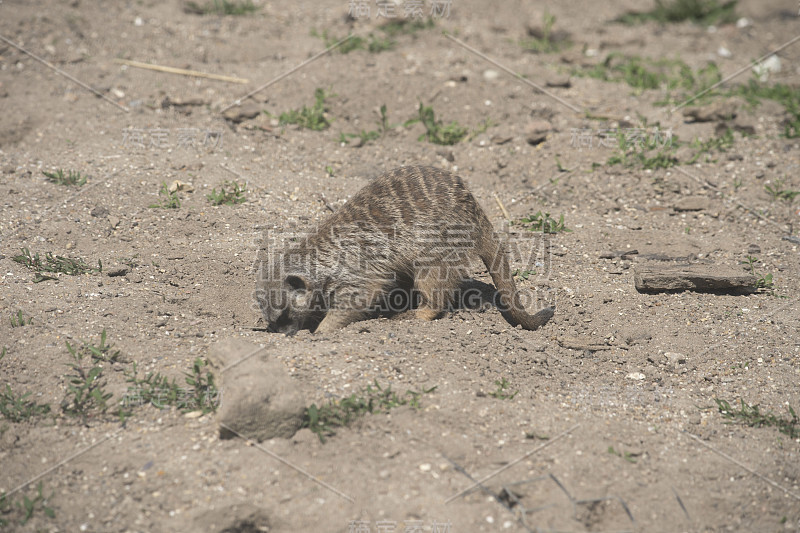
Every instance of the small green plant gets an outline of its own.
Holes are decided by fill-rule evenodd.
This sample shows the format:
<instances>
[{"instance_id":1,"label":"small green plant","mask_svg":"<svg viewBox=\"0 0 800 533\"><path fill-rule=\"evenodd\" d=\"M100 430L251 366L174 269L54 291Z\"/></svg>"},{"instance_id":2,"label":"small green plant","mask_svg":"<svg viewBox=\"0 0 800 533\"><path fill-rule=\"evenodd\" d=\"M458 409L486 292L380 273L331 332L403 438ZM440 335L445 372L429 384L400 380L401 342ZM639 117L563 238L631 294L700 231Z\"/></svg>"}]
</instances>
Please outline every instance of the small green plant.
<instances>
[{"instance_id":1,"label":"small green plant","mask_svg":"<svg viewBox=\"0 0 800 533\"><path fill-rule=\"evenodd\" d=\"M55 518L55 511L47 505L48 501L53 495L52 493L47 499L43 495L43 483L40 481L37 485L37 492L35 497L31 500L27 495L23 495L23 501L16 504L24 511L24 516L20 522L21 525L25 525L33 516L36 510L41 510L48 518Z\"/></svg>"},{"instance_id":2,"label":"small green plant","mask_svg":"<svg viewBox=\"0 0 800 533\"><path fill-rule=\"evenodd\" d=\"M377 53L394 49L397 43L393 38L399 35L410 35L415 37L418 31L434 27L435 23L431 18L425 21L405 19L393 19L378 28L385 35L381 36L371 33L366 37L353 36L338 47L337 51L342 54L346 54L356 50L366 50L371 53ZM316 29L312 29L310 33L313 37L317 37L322 39L326 48L333 45L343 39L329 34L326 29L320 34Z\"/></svg>"},{"instance_id":3,"label":"small green plant","mask_svg":"<svg viewBox=\"0 0 800 533\"><path fill-rule=\"evenodd\" d=\"M163 181L158 193L160 202L148 205L151 208L174 209L180 208L180 200L176 191L170 191L166 183Z\"/></svg>"},{"instance_id":4,"label":"small green plant","mask_svg":"<svg viewBox=\"0 0 800 533\"><path fill-rule=\"evenodd\" d=\"M378 130L366 131L362 129L360 133L356 134L348 133L340 133L339 143L349 144L349 139L354 138L360 138L362 145L382 137L388 131L394 127L388 123L387 108L384 103L380 108L380 117L377 123L378 125Z\"/></svg>"},{"instance_id":5,"label":"small green plant","mask_svg":"<svg viewBox=\"0 0 800 533\"><path fill-rule=\"evenodd\" d=\"M193 363L191 370L185 373L185 382L189 387L190 394L188 403L184 409L198 409L205 413L215 411L219 402L219 392L215 384L214 376L207 367L208 363L204 360L200 358L196 358Z\"/></svg>"},{"instance_id":6,"label":"small green plant","mask_svg":"<svg viewBox=\"0 0 800 533\"><path fill-rule=\"evenodd\" d=\"M366 50L372 53L377 53L393 49L396 45L395 41L388 37L383 37L370 33L366 38L359 36L354 36L342 43L337 49L340 54L346 54L356 50ZM320 35L316 30L312 30L310 35L323 39L325 47L327 48L342 40L342 38L331 36L325 29Z\"/></svg>"},{"instance_id":7,"label":"small green plant","mask_svg":"<svg viewBox=\"0 0 800 533\"><path fill-rule=\"evenodd\" d=\"M571 43L563 39L554 39L553 28L556 21L556 17L545 10L542 17L542 28L538 35L525 39L520 40L520 45L526 50L538 53L548 53L557 52L569 46Z\"/></svg>"},{"instance_id":8,"label":"small green plant","mask_svg":"<svg viewBox=\"0 0 800 533\"><path fill-rule=\"evenodd\" d=\"M574 169L569 169L563 166L563 165L558 156L556 154L555 159L556 164L559 171L560 172L567 173L572 171Z\"/></svg>"},{"instance_id":9,"label":"small green plant","mask_svg":"<svg viewBox=\"0 0 800 533\"><path fill-rule=\"evenodd\" d=\"M26 325L30 325L32 322L32 318L29 317L26 319L23 314L22 310L18 310L17 314L12 314L10 321L12 328L21 327Z\"/></svg>"},{"instance_id":10,"label":"small green plant","mask_svg":"<svg viewBox=\"0 0 800 533\"><path fill-rule=\"evenodd\" d=\"M544 233L548 233L571 232L571 230L565 226L564 214L560 215L558 220L552 218L548 212L539 211L539 212L519 220L520 223L526 226L529 231L540 231Z\"/></svg>"},{"instance_id":11,"label":"small green plant","mask_svg":"<svg viewBox=\"0 0 800 533\"><path fill-rule=\"evenodd\" d=\"M406 35L415 36L420 31L430 29L435 27L435 21L431 18L423 20L419 19L399 18L393 18L378 28L392 38L400 35Z\"/></svg>"},{"instance_id":12,"label":"small green plant","mask_svg":"<svg viewBox=\"0 0 800 533\"><path fill-rule=\"evenodd\" d=\"M740 405L738 409L731 406L729 402L721 399L715 398L718 410L723 417L727 419L740 422L750 427L775 427L782 433L786 434L792 439L800 438L800 420L792 407L788 405L788 417L778 417L773 412L762 413L758 405L749 405L740 398Z\"/></svg>"},{"instance_id":13,"label":"small green plant","mask_svg":"<svg viewBox=\"0 0 800 533\"><path fill-rule=\"evenodd\" d=\"M251 0L244 0L240 1L234 0L213 0L202 5L192 1L187 2L184 6L184 11L191 14L208 15L212 14L221 15L230 15L239 16L253 13L260 9L260 6L255 5Z\"/></svg>"},{"instance_id":14,"label":"small green plant","mask_svg":"<svg viewBox=\"0 0 800 533\"><path fill-rule=\"evenodd\" d=\"M573 70L573 75L590 77L611 82L624 82L634 89L634 94L640 94L647 90L662 89L668 91L664 98L656 102L656 105L669 105L678 99L683 100L707 89L721 80L722 76L716 64L711 62L695 70L682 60L676 59L652 59L625 55L618 53L610 53L603 62L590 68ZM695 98L695 102L707 101L717 93L710 91L699 98ZM670 94L675 90L681 90L681 94L675 95Z\"/></svg>"},{"instance_id":15,"label":"small green plant","mask_svg":"<svg viewBox=\"0 0 800 533\"><path fill-rule=\"evenodd\" d=\"M736 87L730 91L730 95L740 96L746 99L749 104L755 107L764 99L770 99L782 104L789 115L789 119L785 122L783 135L788 138L796 138L800 137L800 92L794 87L789 85L778 83L770 86L762 84L756 79L750 79L747 84L743 84Z\"/></svg>"},{"instance_id":16,"label":"small green plant","mask_svg":"<svg viewBox=\"0 0 800 533\"><path fill-rule=\"evenodd\" d=\"M320 131L328 128L330 123L326 116L326 111L325 100L331 95L321 88L315 89L315 102L312 107L303 106L301 110L292 110L282 113L279 118L280 124L295 124L302 128L310 129L314 131Z\"/></svg>"},{"instance_id":17,"label":"small green plant","mask_svg":"<svg viewBox=\"0 0 800 533\"><path fill-rule=\"evenodd\" d=\"M108 407L108 401L113 395L105 390L105 382L103 378L103 367L99 365L94 365L92 360L88 368L84 364L84 360L88 352L84 349L76 348L66 342L66 346L74 361L68 365L74 373L68 376L67 392L61 402L62 411L67 415L81 418L84 424L97 411L104 414Z\"/></svg>"},{"instance_id":18,"label":"small green plant","mask_svg":"<svg viewBox=\"0 0 800 533\"><path fill-rule=\"evenodd\" d=\"M697 138L691 143L691 147L695 149L696 153L689 159L688 163L692 164L699 160L701 156L708 155L715 150L724 152L734 145L733 129L727 128L721 136L717 137L713 137L705 141L701 141ZM712 160L707 156L707 162L716 162L716 160Z\"/></svg>"},{"instance_id":19,"label":"small green plant","mask_svg":"<svg viewBox=\"0 0 800 533\"><path fill-rule=\"evenodd\" d=\"M13 508L7 496L6 492L0 492L0 528L3 528L7 526L9 522L7 519L3 518L3 515L7 515L11 512Z\"/></svg>"},{"instance_id":20,"label":"small green plant","mask_svg":"<svg viewBox=\"0 0 800 533\"><path fill-rule=\"evenodd\" d=\"M216 188L212 188L212 192L206 196L210 203L215 206L223 205L234 205L246 202L246 184L241 186L236 181L226 181L220 186L220 191L217 192Z\"/></svg>"},{"instance_id":21,"label":"small green plant","mask_svg":"<svg viewBox=\"0 0 800 533\"><path fill-rule=\"evenodd\" d=\"M334 170L332 166L330 165L326 165L325 170L326 174L330 177L334 177Z\"/></svg>"},{"instance_id":22,"label":"small green plant","mask_svg":"<svg viewBox=\"0 0 800 533\"><path fill-rule=\"evenodd\" d=\"M408 390L402 397L393 391L390 386L382 388L375 379L374 386L370 385L358 392L337 401L333 400L319 407L314 403L306 409L303 426L317 434L321 442L325 442L326 438L335 435L335 428L344 427L368 413L387 413L392 409L400 406L407 405L416 410L420 407L419 401L422 394L432 393L436 387L419 391Z\"/></svg>"},{"instance_id":23,"label":"small green plant","mask_svg":"<svg viewBox=\"0 0 800 533\"><path fill-rule=\"evenodd\" d=\"M367 46L367 50L371 53L378 53L384 51L392 50L396 45L395 41L388 37L379 37L372 34L369 34Z\"/></svg>"},{"instance_id":24,"label":"small green plant","mask_svg":"<svg viewBox=\"0 0 800 533\"><path fill-rule=\"evenodd\" d=\"M631 463L636 464L637 460L634 455L629 452L619 452L615 450L613 446L609 446L607 450L609 454L615 455L622 458Z\"/></svg>"},{"instance_id":25,"label":"small green plant","mask_svg":"<svg viewBox=\"0 0 800 533\"><path fill-rule=\"evenodd\" d=\"M102 272L102 262L98 260L98 268L89 267L82 259L67 258L60 256L54 256L51 252L46 253L43 260L38 253L33 256L28 248L22 248L21 253L11 258L16 262L35 272L34 282L56 279L56 278L42 274L42 272L61 273L68 275L79 275L94 272Z\"/></svg>"},{"instance_id":26,"label":"small green plant","mask_svg":"<svg viewBox=\"0 0 800 533\"><path fill-rule=\"evenodd\" d=\"M776 179L773 184L766 184L765 187L766 192L775 200L781 199L789 203L793 202L794 198L800 195L800 190L792 190L785 187L785 183L783 179Z\"/></svg>"},{"instance_id":27,"label":"small green plant","mask_svg":"<svg viewBox=\"0 0 800 533\"><path fill-rule=\"evenodd\" d=\"M511 393L506 392L509 385L510 385L508 381L503 377L502 379L494 382L497 387L498 388L494 391L487 393L494 398L499 399L513 399L517 395L519 391L515 391Z\"/></svg>"},{"instance_id":28,"label":"small green plant","mask_svg":"<svg viewBox=\"0 0 800 533\"><path fill-rule=\"evenodd\" d=\"M522 280L527 281L530 276L534 276L537 274L536 270L525 270L517 269L512 272L512 276L518 277Z\"/></svg>"},{"instance_id":29,"label":"small green plant","mask_svg":"<svg viewBox=\"0 0 800 533\"><path fill-rule=\"evenodd\" d=\"M675 152L679 144L677 137L673 136L668 143L661 142L657 135L650 136L646 135L631 135L623 131L618 133L618 150L608 159L606 164L610 166L619 164L629 168L638 167L649 169L670 168L678 163Z\"/></svg>"},{"instance_id":30,"label":"small green plant","mask_svg":"<svg viewBox=\"0 0 800 533\"><path fill-rule=\"evenodd\" d=\"M628 12L614 21L630 25L643 23L649 21L655 21L661 23L673 23L687 21L691 21L698 24L707 25L723 24L735 22L737 18L735 11L737 0L721 3L716 0L656 0L656 8L646 12Z\"/></svg>"},{"instance_id":31,"label":"small green plant","mask_svg":"<svg viewBox=\"0 0 800 533\"><path fill-rule=\"evenodd\" d=\"M16 395L12 390L10 385L6 383L6 390L0 390L0 415L11 422L22 422L34 417L47 415L50 411L50 404L38 404L34 401L28 399L31 393L26 393L22 395Z\"/></svg>"},{"instance_id":32,"label":"small green plant","mask_svg":"<svg viewBox=\"0 0 800 533\"><path fill-rule=\"evenodd\" d=\"M132 256L128 257L120 258L119 262L133 269L139 267L139 254L137 253Z\"/></svg>"},{"instance_id":33,"label":"small green plant","mask_svg":"<svg viewBox=\"0 0 800 533\"><path fill-rule=\"evenodd\" d=\"M774 286L773 275L770 273L764 274L760 272L757 272L755 266L761 262L757 257L748 255L741 263L748 266L753 276L757 278L754 288L758 290L764 289L774 295Z\"/></svg>"},{"instance_id":34,"label":"small green plant","mask_svg":"<svg viewBox=\"0 0 800 533\"><path fill-rule=\"evenodd\" d=\"M138 368L135 362L131 372L126 372L126 381L129 385L122 401L123 407L127 407L150 404L159 409L174 407L182 411L201 411L205 413L215 411L219 403L219 392L215 384L213 374L208 371L206 362L199 358L194 361L191 371L184 373L184 381L188 388L180 386L174 378L170 379L160 373L149 372L142 378L138 378Z\"/></svg>"},{"instance_id":35,"label":"small green plant","mask_svg":"<svg viewBox=\"0 0 800 533\"><path fill-rule=\"evenodd\" d=\"M5 492L0 493L0 514L5 515L10 514L15 506L22 516L19 520L19 525L25 525L34 515L37 511L41 511L49 518L55 518L55 513L53 509L48 506L48 502L53 496L53 492L49 497L45 498L43 494L43 484L41 481L37 484L36 491L36 495L31 499L27 495L23 495L22 500L17 500L15 503L10 500ZM9 521L0 516L0 527L4 527L8 525Z\"/></svg>"},{"instance_id":36,"label":"small green plant","mask_svg":"<svg viewBox=\"0 0 800 533\"><path fill-rule=\"evenodd\" d=\"M433 108L429 106L424 106L420 101L418 112L418 117L408 120L404 125L406 127L420 121L427 131L418 138L419 141L426 140L432 143L442 145L453 145L458 143L465 139L469 133L468 128L459 125L455 120L446 126L441 120L436 120Z\"/></svg>"},{"instance_id":37,"label":"small green plant","mask_svg":"<svg viewBox=\"0 0 800 533\"><path fill-rule=\"evenodd\" d=\"M43 171L42 174L50 181L60 185L81 187L83 185L87 182L87 178L77 171L70 170L65 174L64 170L60 168L53 172Z\"/></svg>"},{"instance_id":38,"label":"small green plant","mask_svg":"<svg viewBox=\"0 0 800 533\"><path fill-rule=\"evenodd\" d=\"M113 350L111 345L106 343L107 333L104 328L100 335L100 343L96 345L83 341L82 346L78 347L72 346L67 341L67 346L70 353L80 350L83 356L90 356L92 363L102 362L109 363L115 363L120 362L121 354L120 350Z\"/></svg>"}]
</instances>

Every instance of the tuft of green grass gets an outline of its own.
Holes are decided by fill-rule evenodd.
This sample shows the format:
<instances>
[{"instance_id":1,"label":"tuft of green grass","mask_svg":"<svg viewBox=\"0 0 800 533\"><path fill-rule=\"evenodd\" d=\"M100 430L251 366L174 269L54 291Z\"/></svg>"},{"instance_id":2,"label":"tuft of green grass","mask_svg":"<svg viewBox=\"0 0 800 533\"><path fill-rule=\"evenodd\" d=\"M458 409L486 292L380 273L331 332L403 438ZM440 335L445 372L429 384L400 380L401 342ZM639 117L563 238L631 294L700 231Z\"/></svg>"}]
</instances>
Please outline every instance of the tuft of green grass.
<instances>
[{"instance_id":1,"label":"tuft of green grass","mask_svg":"<svg viewBox=\"0 0 800 533\"><path fill-rule=\"evenodd\" d=\"M30 325L32 322L32 317L25 318L21 309L16 314L12 314L10 320L12 328L21 327L26 325Z\"/></svg>"},{"instance_id":2,"label":"tuft of green grass","mask_svg":"<svg viewBox=\"0 0 800 533\"><path fill-rule=\"evenodd\" d=\"M259 10L260 6L255 5L251 0L212 0L202 5L192 1L187 2L184 6L184 12L191 14L208 15L212 14L241 16L253 13Z\"/></svg>"},{"instance_id":3,"label":"tuft of green grass","mask_svg":"<svg viewBox=\"0 0 800 533\"><path fill-rule=\"evenodd\" d=\"M61 273L68 275L78 275L95 272L102 272L102 263L99 259L97 268L88 266L82 259L76 259L59 256L54 256L51 252L47 252L42 260L38 252L33 256L28 248L22 248L21 253L13 257L12 260L23 265L35 273L34 283L36 283L47 280L52 280L56 278L42 274L42 272Z\"/></svg>"},{"instance_id":4,"label":"tuft of green grass","mask_svg":"<svg viewBox=\"0 0 800 533\"><path fill-rule=\"evenodd\" d=\"M571 230L565 226L565 221L563 213L560 215L558 220L551 217L550 213L539 211L537 213L530 215L519 220L520 223L527 227L528 230L533 231L539 231L545 233L550 233L571 232Z\"/></svg>"},{"instance_id":5,"label":"tuft of green grass","mask_svg":"<svg viewBox=\"0 0 800 533\"><path fill-rule=\"evenodd\" d=\"M116 363L121 361L121 352L118 350L113 350L112 345L107 343L107 334L106 329L103 329L100 335L100 341L97 345L84 341L80 347L71 346L67 340L66 342L68 350L73 354L77 351L81 351L81 359L85 356L89 356L93 363Z\"/></svg>"},{"instance_id":6,"label":"tuft of green grass","mask_svg":"<svg viewBox=\"0 0 800 533\"><path fill-rule=\"evenodd\" d=\"M757 272L755 267L762 262L757 257L748 255L740 264L747 265L752 273L757 279L754 289L759 290L764 289L774 295L774 284L773 275L770 273L765 274L761 272Z\"/></svg>"},{"instance_id":7,"label":"tuft of green grass","mask_svg":"<svg viewBox=\"0 0 800 533\"><path fill-rule=\"evenodd\" d=\"M689 96L701 92L721 80L721 73L715 63L711 62L695 70L680 59L653 59L636 56L629 56L619 53L610 53L603 62L589 68L572 70L575 76L584 76L611 82L623 82L634 89L634 94L640 94L646 90L664 89L669 92L664 99L656 102L656 105L668 105L678 99L684 100ZM697 101L707 100L716 94L712 90ZM673 96L669 93L680 89L682 94Z\"/></svg>"},{"instance_id":8,"label":"tuft of green grass","mask_svg":"<svg viewBox=\"0 0 800 533\"><path fill-rule=\"evenodd\" d=\"M149 208L176 209L180 208L180 200L177 194L177 191L171 192L165 181L162 184L159 190L159 203L149 204Z\"/></svg>"},{"instance_id":9,"label":"tuft of green grass","mask_svg":"<svg viewBox=\"0 0 800 533\"><path fill-rule=\"evenodd\" d=\"M735 12L737 0L721 3L716 0L656 0L656 8L646 12L628 12L619 17L614 21L630 25L653 21L661 23L674 23L688 21L704 25L726 24L735 22L738 18Z\"/></svg>"},{"instance_id":10,"label":"tuft of green grass","mask_svg":"<svg viewBox=\"0 0 800 533\"><path fill-rule=\"evenodd\" d=\"M63 169L60 168L53 172L42 171L42 174L50 181L60 185L81 187L83 185L87 182L87 178L77 171L70 170L65 174Z\"/></svg>"},{"instance_id":11,"label":"tuft of green grass","mask_svg":"<svg viewBox=\"0 0 800 533\"><path fill-rule=\"evenodd\" d=\"M205 196L213 206L225 205L234 205L246 202L246 184L240 186L236 181L226 181L220 186L220 191L217 192L216 188L212 188L212 192Z\"/></svg>"},{"instance_id":12,"label":"tuft of green grass","mask_svg":"<svg viewBox=\"0 0 800 533\"><path fill-rule=\"evenodd\" d=\"M636 464L637 460L634 455L629 452L620 452L615 450L613 446L609 446L607 450L609 454L615 455L622 458L631 463Z\"/></svg>"},{"instance_id":13,"label":"tuft of green grass","mask_svg":"<svg viewBox=\"0 0 800 533\"><path fill-rule=\"evenodd\" d=\"M366 50L372 53L376 53L391 50L396 46L396 41L387 36L380 36L370 33L366 38L359 36L354 36L341 44L336 50L342 54L346 54L356 50ZM323 39L326 49L338 42L343 38L332 36L325 29L320 35L316 30L312 30L310 35Z\"/></svg>"},{"instance_id":14,"label":"tuft of green grass","mask_svg":"<svg viewBox=\"0 0 800 533\"><path fill-rule=\"evenodd\" d=\"M762 413L758 405L749 405L741 398L739 408L732 407L728 401L717 398L715 400L718 410L723 417L729 420L740 422L750 427L775 427L782 433L786 434L792 439L800 438L800 420L792 407L788 405L788 417L780 417L771 412Z\"/></svg>"},{"instance_id":15,"label":"tuft of green grass","mask_svg":"<svg viewBox=\"0 0 800 533\"><path fill-rule=\"evenodd\" d=\"M119 262L128 266L132 269L138 268L139 264L139 254L137 253L129 257L124 257L119 259Z\"/></svg>"},{"instance_id":16,"label":"tuft of green grass","mask_svg":"<svg viewBox=\"0 0 800 533\"><path fill-rule=\"evenodd\" d=\"M628 167L639 167L647 169L670 168L678 163L675 153L679 144L677 137L673 136L668 143L662 143L657 136L640 135L630 135L621 130L617 135L618 139L618 150L608 159L606 164L610 166L619 164Z\"/></svg>"},{"instance_id":17,"label":"tuft of green grass","mask_svg":"<svg viewBox=\"0 0 800 533\"><path fill-rule=\"evenodd\" d=\"M705 154L707 162L716 162L716 160L710 158L710 152L715 151L725 152L734 145L733 129L727 128L725 132L719 137L713 137L705 141L701 141L698 139L693 140L690 146L696 150L695 154L689 159L688 164L693 164Z\"/></svg>"},{"instance_id":18,"label":"tuft of green grass","mask_svg":"<svg viewBox=\"0 0 800 533\"><path fill-rule=\"evenodd\" d=\"M326 116L326 111L325 100L331 95L321 88L317 88L314 94L315 98L315 102L310 108L306 106L299 110L292 110L282 113L279 117L280 124L295 124L302 128L310 129L316 131L320 131L328 128L330 123Z\"/></svg>"},{"instance_id":19,"label":"tuft of green grass","mask_svg":"<svg viewBox=\"0 0 800 533\"><path fill-rule=\"evenodd\" d=\"M519 44L526 50L538 53L550 53L557 52L571 45L570 41L554 39L553 30L556 20L555 16L545 10L542 17L542 24L541 35L535 36L520 40Z\"/></svg>"},{"instance_id":20,"label":"tuft of green grass","mask_svg":"<svg viewBox=\"0 0 800 533\"><path fill-rule=\"evenodd\" d=\"M68 365L74 372L68 378L67 390L61 402L61 409L67 415L80 418L84 424L97 412L104 414L108 407L108 401L113 395L105 390L105 381L103 377L103 366L94 364L94 356L90 357L90 365L85 365L84 360L90 352L81 348L77 349L66 342L66 346L74 361Z\"/></svg>"},{"instance_id":21,"label":"tuft of green grass","mask_svg":"<svg viewBox=\"0 0 800 533\"><path fill-rule=\"evenodd\" d=\"M406 35L415 36L420 31L426 30L435 27L435 21L431 18L423 20L417 19L399 18L395 18L382 25L379 29L391 37L395 37L399 35Z\"/></svg>"},{"instance_id":22,"label":"tuft of green grass","mask_svg":"<svg viewBox=\"0 0 800 533\"><path fill-rule=\"evenodd\" d=\"M126 373L126 381L129 385L122 401L123 407L127 407L150 404L159 409L172 407L185 412L198 410L206 413L215 411L219 404L219 391L216 386L213 375L207 368L207 362L199 358L194 361L190 371L184 373L184 383L189 387L183 387L176 382L175 378L170 379L160 373L147 373L142 379L138 375L138 368L135 362L131 371Z\"/></svg>"},{"instance_id":23,"label":"tuft of green grass","mask_svg":"<svg viewBox=\"0 0 800 533\"><path fill-rule=\"evenodd\" d=\"M783 179L776 179L773 184L766 184L765 187L766 192L770 195L773 200L784 200L789 203L793 202L794 198L800 195L800 190L794 190L785 188L785 183Z\"/></svg>"},{"instance_id":24,"label":"tuft of green grass","mask_svg":"<svg viewBox=\"0 0 800 533\"><path fill-rule=\"evenodd\" d=\"M382 388L375 379L373 385L369 385L360 391L337 401L333 400L319 407L314 403L306 409L303 425L318 435L320 441L324 443L327 437L335 435L335 428L345 427L366 414L379 413L387 413L397 407L407 405L416 410L420 407L419 401L422 394L428 394L435 390L436 386L418 391L407 390L402 396L393 391L390 386Z\"/></svg>"},{"instance_id":25,"label":"tuft of green grass","mask_svg":"<svg viewBox=\"0 0 800 533\"><path fill-rule=\"evenodd\" d=\"M435 23L431 18L425 21L404 19L394 19L378 28L384 35L378 35L370 32L367 37L353 36L338 47L337 51L342 54L346 54L356 50L365 50L371 53L378 53L394 49L398 43L393 39L400 35L408 35L416 37L417 32L434 27ZM316 29L312 29L309 35L323 39L326 48L332 46L343 38L330 35L326 29L319 33Z\"/></svg>"},{"instance_id":26,"label":"tuft of green grass","mask_svg":"<svg viewBox=\"0 0 800 533\"><path fill-rule=\"evenodd\" d=\"M43 481L37 484L35 497L31 498L24 494L21 501L19 500L12 502L5 492L0 493L0 527L5 527L9 524L9 520L2 517L2 515L8 515L16 508L18 512L22 515L19 521L19 525L25 525L34 515L37 511L41 511L49 518L55 518L55 512L48 504L49 500L53 498L53 493L48 497L44 497L43 492Z\"/></svg>"},{"instance_id":27,"label":"tuft of green grass","mask_svg":"<svg viewBox=\"0 0 800 533\"><path fill-rule=\"evenodd\" d=\"M362 146L363 145L373 140L376 140L386 134L386 132L395 127L389 124L386 105L384 103L380 108L380 117L377 123L379 128L376 130L366 131L362 129L360 133L356 134L344 133L340 134L339 142L341 143L348 144L350 138L360 138Z\"/></svg>"},{"instance_id":28,"label":"tuft of green grass","mask_svg":"<svg viewBox=\"0 0 800 533\"><path fill-rule=\"evenodd\" d=\"M527 281L530 276L534 276L537 274L536 270L527 270L517 269L512 272L512 276L518 277L522 280Z\"/></svg>"},{"instance_id":29,"label":"tuft of green grass","mask_svg":"<svg viewBox=\"0 0 800 533\"><path fill-rule=\"evenodd\" d=\"M736 86L729 94L743 97L750 105L755 106L759 104L762 99L770 99L782 104L789 115L788 119L784 125L784 131L783 135L787 138L800 138L800 92L794 87L779 83L772 85L765 85L761 83L756 79L750 79L748 83Z\"/></svg>"},{"instance_id":30,"label":"tuft of green grass","mask_svg":"<svg viewBox=\"0 0 800 533\"><path fill-rule=\"evenodd\" d=\"M498 387L495 391L489 392L488 395L494 398L499 399L513 399L517 395L519 391L515 391L512 393L506 392L509 386L509 382L503 377L501 380L497 380L493 383Z\"/></svg>"},{"instance_id":31,"label":"tuft of green grass","mask_svg":"<svg viewBox=\"0 0 800 533\"><path fill-rule=\"evenodd\" d=\"M12 390L10 385L6 383L6 390L0 390L0 415L11 422L15 423L25 421L35 417L47 415L50 411L50 404L38 404L34 401L27 398L32 394L30 392L20 395L16 395Z\"/></svg>"},{"instance_id":32,"label":"tuft of green grass","mask_svg":"<svg viewBox=\"0 0 800 533\"><path fill-rule=\"evenodd\" d=\"M418 117L409 120L405 122L404 126L408 126L418 122L422 123L427 131L418 138L419 141L426 140L432 143L442 145L454 145L465 139L469 133L468 128L461 126L454 121L446 125L440 120L436 121L434 109L430 106L425 106L420 101L418 112Z\"/></svg>"}]
</instances>

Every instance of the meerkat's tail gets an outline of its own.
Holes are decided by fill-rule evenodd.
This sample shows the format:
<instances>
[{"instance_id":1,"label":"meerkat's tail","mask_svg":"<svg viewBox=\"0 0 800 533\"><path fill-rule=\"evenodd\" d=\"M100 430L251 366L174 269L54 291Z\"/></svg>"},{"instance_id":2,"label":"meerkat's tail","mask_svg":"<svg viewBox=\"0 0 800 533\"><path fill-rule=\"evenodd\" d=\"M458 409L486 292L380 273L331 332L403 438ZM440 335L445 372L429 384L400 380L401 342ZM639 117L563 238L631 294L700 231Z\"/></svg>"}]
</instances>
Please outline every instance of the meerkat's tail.
<instances>
[{"instance_id":1,"label":"meerkat's tail","mask_svg":"<svg viewBox=\"0 0 800 533\"><path fill-rule=\"evenodd\" d=\"M482 233L483 237L479 243L478 255L486 266L499 293L500 299L499 309L505 320L513 326L520 325L527 330L535 330L547 323L554 314L555 309L551 307L545 308L532 315L527 312L522 304L511 272L510 265L505 252L490 223L487 218L485 229Z\"/></svg>"}]
</instances>

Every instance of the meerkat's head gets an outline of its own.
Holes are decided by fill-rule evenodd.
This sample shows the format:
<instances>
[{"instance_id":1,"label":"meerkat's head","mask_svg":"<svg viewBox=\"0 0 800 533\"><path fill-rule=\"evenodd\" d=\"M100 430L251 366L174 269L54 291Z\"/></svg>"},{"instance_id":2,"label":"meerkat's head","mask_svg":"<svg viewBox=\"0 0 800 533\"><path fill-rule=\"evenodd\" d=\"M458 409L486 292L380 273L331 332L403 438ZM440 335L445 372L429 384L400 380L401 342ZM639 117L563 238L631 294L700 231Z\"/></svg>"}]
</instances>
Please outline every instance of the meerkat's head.
<instances>
[{"instance_id":1,"label":"meerkat's head","mask_svg":"<svg viewBox=\"0 0 800 533\"><path fill-rule=\"evenodd\" d=\"M273 263L266 273L262 271L257 284L257 301L263 316L267 324L268 331L283 333L291 335L302 329L309 329L313 332L324 317L326 310L321 303L319 286L306 272L288 271Z\"/></svg>"}]
</instances>

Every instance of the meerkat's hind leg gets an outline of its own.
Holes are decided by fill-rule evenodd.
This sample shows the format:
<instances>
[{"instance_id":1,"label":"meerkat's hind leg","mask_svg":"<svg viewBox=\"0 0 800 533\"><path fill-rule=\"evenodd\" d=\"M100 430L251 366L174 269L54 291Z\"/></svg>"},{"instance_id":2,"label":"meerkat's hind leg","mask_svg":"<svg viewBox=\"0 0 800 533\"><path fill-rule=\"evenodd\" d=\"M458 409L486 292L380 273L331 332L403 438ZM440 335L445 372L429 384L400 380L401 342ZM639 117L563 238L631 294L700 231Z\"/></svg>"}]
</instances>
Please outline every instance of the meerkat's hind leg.
<instances>
[{"instance_id":1,"label":"meerkat's hind leg","mask_svg":"<svg viewBox=\"0 0 800 533\"><path fill-rule=\"evenodd\" d=\"M417 318L429 321L440 318L444 314L453 298L454 293L458 285L458 281L440 275L436 268L425 272L419 273L415 279L414 288L418 291L421 298L416 313Z\"/></svg>"}]
</instances>

